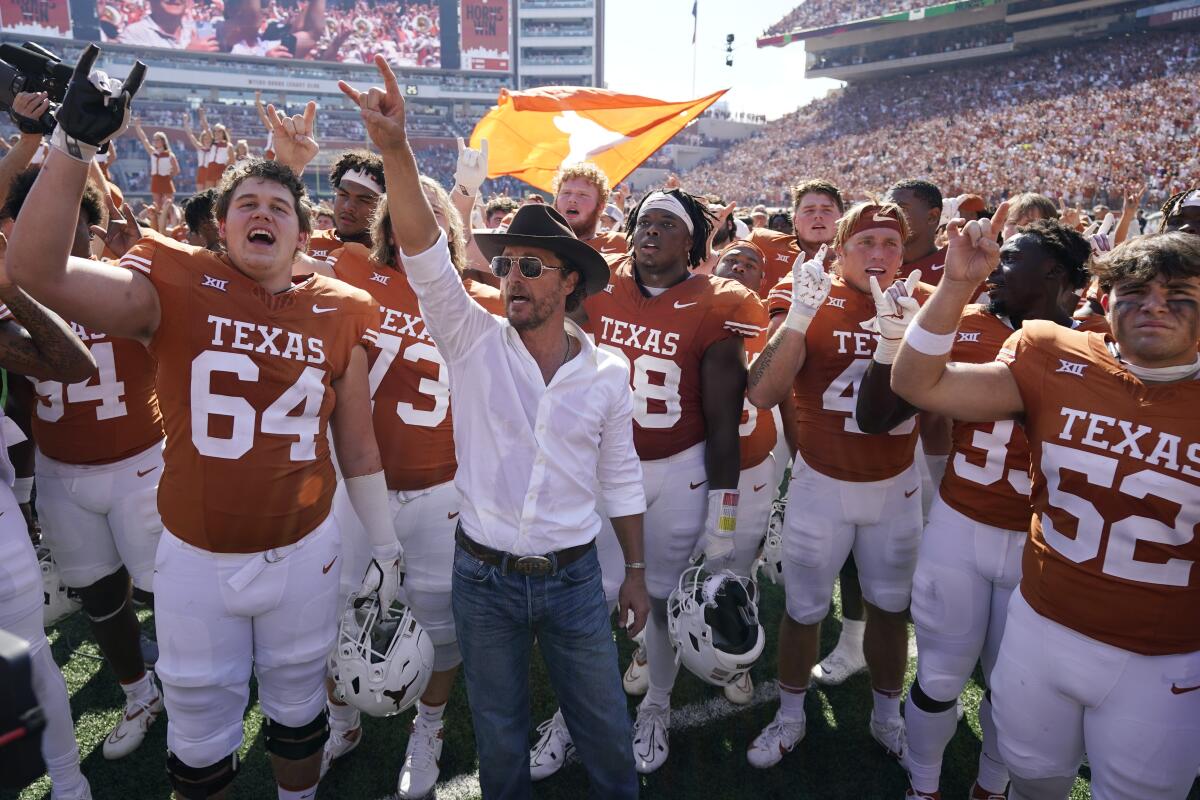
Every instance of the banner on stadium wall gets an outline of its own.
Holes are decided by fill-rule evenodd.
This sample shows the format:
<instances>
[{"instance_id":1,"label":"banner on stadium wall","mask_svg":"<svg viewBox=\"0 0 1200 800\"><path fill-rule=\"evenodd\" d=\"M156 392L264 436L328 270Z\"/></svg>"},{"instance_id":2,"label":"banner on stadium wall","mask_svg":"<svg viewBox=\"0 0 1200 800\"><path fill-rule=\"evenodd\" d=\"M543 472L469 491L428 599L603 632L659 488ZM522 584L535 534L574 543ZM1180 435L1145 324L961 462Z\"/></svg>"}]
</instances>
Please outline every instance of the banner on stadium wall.
<instances>
[{"instance_id":1,"label":"banner on stadium wall","mask_svg":"<svg viewBox=\"0 0 1200 800\"><path fill-rule=\"evenodd\" d=\"M461 64L463 69L509 71L511 63L511 17L509 0L462 0L460 14L460 40Z\"/></svg>"},{"instance_id":2,"label":"banner on stadium wall","mask_svg":"<svg viewBox=\"0 0 1200 800\"><path fill-rule=\"evenodd\" d=\"M36 36L71 38L72 26L68 0L0 0L0 29L7 33L13 33Z\"/></svg>"},{"instance_id":3,"label":"banner on stadium wall","mask_svg":"<svg viewBox=\"0 0 1200 800\"><path fill-rule=\"evenodd\" d=\"M560 167L591 160L604 171L613 185L621 181L690 122L721 97L727 89L694 100L672 102L587 87L546 87L522 92L501 90L497 104L476 126L471 137L471 147L479 149L483 138L489 140L488 178L509 174L545 191L552 191L552 178Z\"/></svg>"}]
</instances>

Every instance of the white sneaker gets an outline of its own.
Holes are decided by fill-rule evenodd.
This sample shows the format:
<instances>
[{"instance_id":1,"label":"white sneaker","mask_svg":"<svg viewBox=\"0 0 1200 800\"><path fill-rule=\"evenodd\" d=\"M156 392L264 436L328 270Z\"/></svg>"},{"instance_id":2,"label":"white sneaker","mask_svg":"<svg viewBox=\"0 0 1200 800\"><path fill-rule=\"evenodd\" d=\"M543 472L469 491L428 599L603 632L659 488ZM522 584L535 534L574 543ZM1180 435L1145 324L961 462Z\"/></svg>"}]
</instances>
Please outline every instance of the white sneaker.
<instances>
[{"instance_id":1,"label":"white sneaker","mask_svg":"<svg viewBox=\"0 0 1200 800\"><path fill-rule=\"evenodd\" d=\"M330 768L333 762L354 750L361 742L363 732L361 726L355 727L344 731L331 727L330 733L323 749L320 775L323 778Z\"/></svg>"},{"instance_id":2,"label":"white sneaker","mask_svg":"<svg viewBox=\"0 0 1200 800\"><path fill-rule=\"evenodd\" d=\"M426 722L418 713L412 724L404 761L399 777L397 788L397 795L400 800L415 800L429 796L437 782L440 770L439 763L443 745L444 726L441 720L435 723Z\"/></svg>"},{"instance_id":3,"label":"white sneaker","mask_svg":"<svg viewBox=\"0 0 1200 800\"><path fill-rule=\"evenodd\" d=\"M623 676L623 686L626 693L631 696L641 696L647 694L649 683L649 675L646 650L643 644L636 650Z\"/></svg>"},{"instance_id":4,"label":"white sneaker","mask_svg":"<svg viewBox=\"0 0 1200 800\"><path fill-rule=\"evenodd\" d=\"M889 755L903 761L906 755L906 731L903 718L898 716L879 722L872 713L870 724L870 732L875 741L887 751Z\"/></svg>"},{"instance_id":5,"label":"white sneaker","mask_svg":"<svg viewBox=\"0 0 1200 800\"><path fill-rule=\"evenodd\" d=\"M751 678L748 671L743 673L740 679L724 687L724 695L729 702L736 705L748 705L752 700L754 688Z\"/></svg>"},{"instance_id":6,"label":"white sneaker","mask_svg":"<svg viewBox=\"0 0 1200 800\"><path fill-rule=\"evenodd\" d=\"M637 715L633 728L633 746L636 768L639 773L646 774L652 773L662 766L669 754L668 731L670 720L670 708L643 703L638 706Z\"/></svg>"},{"instance_id":7,"label":"white sneaker","mask_svg":"<svg viewBox=\"0 0 1200 800\"><path fill-rule=\"evenodd\" d=\"M540 738L530 752L530 772L532 781L542 780L554 774L573 758L575 751L574 743L561 715L561 711L556 711L555 715L538 726Z\"/></svg>"},{"instance_id":8,"label":"white sneaker","mask_svg":"<svg viewBox=\"0 0 1200 800\"><path fill-rule=\"evenodd\" d=\"M127 699L127 703L122 717L103 743L102 750L104 757L109 760L119 759L130 754L140 746L149 728L164 709L162 695L151 674L150 681L154 693L150 703Z\"/></svg>"},{"instance_id":9,"label":"white sneaker","mask_svg":"<svg viewBox=\"0 0 1200 800\"><path fill-rule=\"evenodd\" d=\"M821 685L830 686L840 685L854 675L866 669L866 663L861 646L844 645L840 640L838 644L821 662L814 666L810 673L813 681Z\"/></svg>"},{"instance_id":10,"label":"white sneaker","mask_svg":"<svg viewBox=\"0 0 1200 800\"><path fill-rule=\"evenodd\" d=\"M782 718L777 712L775 717L751 744L747 751L747 759L752 766L762 769L774 766L804 738L806 731L806 717L802 717L799 721L793 721Z\"/></svg>"}]
</instances>

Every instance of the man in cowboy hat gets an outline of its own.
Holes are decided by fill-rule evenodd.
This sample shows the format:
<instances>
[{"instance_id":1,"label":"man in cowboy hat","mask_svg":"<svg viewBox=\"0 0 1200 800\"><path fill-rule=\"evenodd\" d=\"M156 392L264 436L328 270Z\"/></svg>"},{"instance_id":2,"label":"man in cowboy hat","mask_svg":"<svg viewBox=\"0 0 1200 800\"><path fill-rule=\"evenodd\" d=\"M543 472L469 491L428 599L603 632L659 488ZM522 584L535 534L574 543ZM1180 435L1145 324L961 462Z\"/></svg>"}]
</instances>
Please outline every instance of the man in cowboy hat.
<instances>
[{"instance_id":1,"label":"man in cowboy hat","mask_svg":"<svg viewBox=\"0 0 1200 800\"><path fill-rule=\"evenodd\" d=\"M462 496L452 581L452 604L479 754L480 781L484 798L531 795L527 748L530 720L529 662L535 636L595 795L621 798L638 796L629 726L594 541L602 525L595 506L600 501L611 519L625 556L626 576L619 596L619 619L631 636L643 627L649 607L643 572L642 515L645 505L640 464L633 443L633 403L626 364L616 356L597 347L567 315L588 294L604 291L610 276L603 258L576 238L566 220L549 205L523 205L504 234L476 234L477 244L500 280L505 317L491 315L469 297L451 263L447 243L426 200L405 131L403 96L386 61L375 59L386 88L361 92L343 83L343 91L359 105L371 139L382 154L389 193L390 221L410 283L422 306L426 327L446 364L454 390L456 486Z\"/></svg>"}]
</instances>

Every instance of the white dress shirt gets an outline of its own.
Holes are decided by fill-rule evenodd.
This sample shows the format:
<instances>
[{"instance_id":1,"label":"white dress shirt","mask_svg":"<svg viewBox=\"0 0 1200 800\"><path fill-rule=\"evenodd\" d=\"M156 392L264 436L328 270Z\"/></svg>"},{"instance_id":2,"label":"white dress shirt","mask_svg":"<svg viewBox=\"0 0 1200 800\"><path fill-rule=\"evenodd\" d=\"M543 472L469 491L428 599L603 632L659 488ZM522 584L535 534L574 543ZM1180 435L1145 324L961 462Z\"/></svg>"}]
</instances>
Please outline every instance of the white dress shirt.
<instances>
[{"instance_id":1,"label":"white dress shirt","mask_svg":"<svg viewBox=\"0 0 1200 800\"><path fill-rule=\"evenodd\" d=\"M454 482L462 497L460 521L466 534L481 545L520 555L542 554L585 543L597 537L601 523L595 507L599 499L610 518L641 513L646 509L641 466L633 444L632 399L626 364L614 355L598 349L576 324L568 320L567 327L581 345L581 352L557 370L549 385L515 329L503 318L491 315L469 296L451 262L444 232L434 246L417 256L403 255L404 269L419 300L426 325L448 367L453 413L454 438L458 467Z\"/></svg>"}]
</instances>

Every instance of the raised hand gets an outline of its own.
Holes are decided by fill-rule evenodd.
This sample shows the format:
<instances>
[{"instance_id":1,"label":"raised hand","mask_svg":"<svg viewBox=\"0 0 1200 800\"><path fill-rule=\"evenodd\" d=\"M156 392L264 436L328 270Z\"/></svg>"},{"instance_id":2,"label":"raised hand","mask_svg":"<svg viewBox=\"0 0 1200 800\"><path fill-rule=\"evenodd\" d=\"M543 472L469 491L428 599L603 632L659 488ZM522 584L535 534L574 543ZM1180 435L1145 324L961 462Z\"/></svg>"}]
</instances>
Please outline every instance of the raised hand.
<instances>
[{"instance_id":1,"label":"raised hand","mask_svg":"<svg viewBox=\"0 0 1200 800\"><path fill-rule=\"evenodd\" d=\"M806 331L813 318L824 304L831 290L831 277L825 270L824 262L828 247L823 243L811 260L803 260L803 254L799 254L793 262L792 271L793 282L791 306L783 324L801 333Z\"/></svg>"},{"instance_id":2,"label":"raised hand","mask_svg":"<svg viewBox=\"0 0 1200 800\"><path fill-rule=\"evenodd\" d=\"M895 281L887 290L882 290L875 275L869 277L870 288L876 309L876 318L861 325L865 328L872 328L881 335L874 354L874 360L882 364L889 364L893 362L907 328L919 311L919 305L914 293L921 276L920 270L914 270L904 281Z\"/></svg>"},{"instance_id":3,"label":"raised hand","mask_svg":"<svg viewBox=\"0 0 1200 800\"><path fill-rule=\"evenodd\" d=\"M66 94L55 114L58 124L51 141L55 147L75 159L88 163L107 142L119 135L128 125L133 97L140 88L146 74L146 65L139 61L135 62L124 82L110 78L102 71L93 69L101 48L91 43L80 57L70 80Z\"/></svg>"},{"instance_id":4,"label":"raised hand","mask_svg":"<svg viewBox=\"0 0 1200 800\"><path fill-rule=\"evenodd\" d=\"M127 203L118 209L109 194L105 192L105 200L109 215L107 228L92 225L89 232L101 238L107 248L120 258L142 238L143 234L136 221L136 216ZM158 215L156 208L152 219Z\"/></svg>"},{"instance_id":5,"label":"raised hand","mask_svg":"<svg viewBox=\"0 0 1200 800\"><path fill-rule=\"evenodd\" d=\"M405 103L392 69L381 55L375 55L375 64L383 80L384 88L374 87L361 91L342 81L338 82L339 89L358 106L371 141L383 152L407 146L407 136L405 126Z\"/></svg>"},{"instance_id":6,"label":"raised hand","mask_svg":"<svg viewBox=\"0 0 1200 800\"><path fill-rule=\"evenodd\" d=\"M52 131L55 124L53 116L48 115L50 108L50 101L46 92L22 92L17 94L9 111L9 116L23 135L39 137Z\"/></svg>"},{"instance_id":7,"label":"raised hand","mask_svg":"<svg viewBox=\"0 0 1200 800\"><path fill-rule=\"evenodd\" d=\"M272 103L267 106L266 114L273 138L273 145L276 155L276 160L288 166L299 175L319 152L319 145L314 137L315 116L317 107L315 101L308 101L302 114L290 116L277 110Z\"/></svg>"},{"instance_id":8,"label":"raised hand","mask_svg":"<svg viewBox=\"0 0 1200 800\"><path fill-rule=\"evenodd\" d=\"M1093 223L1085 233L1085 237L1090 243L1093 253L1097 255L1110 251L1115 244L1113 234L1116 223L1116 217L1112 212L1108 212L1101 223Z\"/></svg>"},{"instance_id":9,"label":"raised hand","mask_svg":"<svg viewBox=\"0 0 1200 800\"><path fill-rule=\"evenodd\" d=\"M1004 225L1008 210L1008 203L1004 202L991 220L983 219L966 222L960 218L951 221L947 227L948 242L943 281L968 283L973 287L978 286L991 272L999 261L999 246L997 239Z\"/></svg>"},{"instance_id":10,"label":"raised hand","mask_svg":"<svg viewBox=\"0 0 1200 800\"><path fill-rule=\"evenodd\" d=\"M480 150L476 150L466 145L462 137L457 137L458 159L454 176L456 190L466 196L472 196L477 194L483 181L487 177L488 165L488 141L482 138Z\"/></svg>"}]
</instances>

